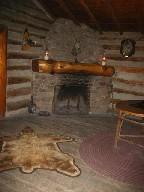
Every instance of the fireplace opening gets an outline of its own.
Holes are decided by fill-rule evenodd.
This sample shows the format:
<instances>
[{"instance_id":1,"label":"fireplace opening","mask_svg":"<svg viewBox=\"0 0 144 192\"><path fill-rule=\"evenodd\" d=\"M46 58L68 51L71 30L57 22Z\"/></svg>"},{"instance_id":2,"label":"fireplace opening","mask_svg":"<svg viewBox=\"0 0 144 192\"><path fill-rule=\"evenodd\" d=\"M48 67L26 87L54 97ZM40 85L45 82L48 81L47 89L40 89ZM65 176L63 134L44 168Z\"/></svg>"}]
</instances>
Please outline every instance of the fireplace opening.
<instances>
[{"instance_id":1,"label":"fireplace opening","mask_svg":"<svg viewBox=\"0 0 144 192\"><path fill-rule=\"evenodd\" d=\"M56 114L83 114L81 115L87 114L89 113L90 103L90 90L88 85L89 79L90 78L86 78L83 76L70 76L70 78L66 78L70 80L65 82L63 77L60 85L56 85L55 88L54 92L53 105L53 113Z\"/></svg>"}]
</instances>

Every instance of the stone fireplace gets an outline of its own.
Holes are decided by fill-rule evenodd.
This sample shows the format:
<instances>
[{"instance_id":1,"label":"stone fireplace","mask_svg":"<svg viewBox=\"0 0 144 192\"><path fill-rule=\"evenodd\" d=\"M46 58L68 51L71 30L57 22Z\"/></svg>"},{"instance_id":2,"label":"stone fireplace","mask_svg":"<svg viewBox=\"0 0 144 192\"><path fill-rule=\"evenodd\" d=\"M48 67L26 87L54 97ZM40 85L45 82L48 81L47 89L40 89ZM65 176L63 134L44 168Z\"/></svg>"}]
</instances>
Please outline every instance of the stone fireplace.
<instances>
[{"instance_id":1,"label":"stone fireplace","mask_svg":"<svg viewBox=\"0 0 144 192\"><path fill-rule=\"evenodd\" d=\"M75 114L83 115L94 114L100 114L107 113L111 97L111 77L97 76L82 75L82 74L78 75L60 74L54 74L54 75L43 73L33 73L33 90L34 102L36 102L37 107L37 111L47 111L53 114L64 114L68 115Z\"/></svg>"},{"instance_id":2,"label":"stone fireplace","mask_svg":"<svg viewBox=\"0 0 144 192\"><path fill-rule=\"evenodd\" d=\"M55 23L51 25L50 30L47 32L45 41L44 42L44 46L41 51L43 54L45 49L45 45L47 45L49 52L49 57L58 62L53 65L46 63L41 63L41 68L33 71L33 94L34 102L36 102L37 107L37 111L47 111L54 114L100 114L107 113L111 97L111 85L112 75L109 75L109 71L111 74L111 69L104 71L101 66L100 55L104 53L104 50L99 41L99 34L95 31L84 24L77 26L72 21L65 19L58 19ZM77 59L80 65L74 69L72 65L76 63L68 63L70 62L74 62L75 58L72 53L72 49L77 39L80 46L81 52L77 55ZM83 71L90 72L87 76ZM78 68L80 69L79 73L75 73ZM59 69L63 70L62 73L58 73ZM53 73L53 69L54 71L57 66L56 73ZM38 59L44 59L43 55ZM105 75L106 71L108 72L108 75ZM95 69L95 74L92 73ZM68 73L71 71L73 74ZM60 63L59 61L64 61Z\"/></svg>"}]
</instances>

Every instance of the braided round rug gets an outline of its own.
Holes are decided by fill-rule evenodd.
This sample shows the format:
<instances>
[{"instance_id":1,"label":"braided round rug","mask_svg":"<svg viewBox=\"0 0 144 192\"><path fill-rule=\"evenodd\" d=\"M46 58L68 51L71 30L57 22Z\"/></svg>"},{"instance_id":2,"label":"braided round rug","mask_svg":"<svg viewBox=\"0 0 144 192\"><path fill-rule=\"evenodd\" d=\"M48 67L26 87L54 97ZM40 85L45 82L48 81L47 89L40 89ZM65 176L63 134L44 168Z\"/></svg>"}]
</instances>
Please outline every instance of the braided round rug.
<instances>
[{"instance_id":1,"label":"braided round rug","mask_svg":"<svg viewBox=\"0 0 144 192\"><path fill-rule=\"evenodd\" d=\"M141 148L133 144L129 144L129 143L124 141L120 141L117 148L114 148L114 134L107 132L102 132L94 135L90 136L83 141L80 146L79 152L81 157L84 161L87 164L92 168L98 173L113 180L124 183L130 185L144 187L144 148Z\"/></svg>"}]
</instances>

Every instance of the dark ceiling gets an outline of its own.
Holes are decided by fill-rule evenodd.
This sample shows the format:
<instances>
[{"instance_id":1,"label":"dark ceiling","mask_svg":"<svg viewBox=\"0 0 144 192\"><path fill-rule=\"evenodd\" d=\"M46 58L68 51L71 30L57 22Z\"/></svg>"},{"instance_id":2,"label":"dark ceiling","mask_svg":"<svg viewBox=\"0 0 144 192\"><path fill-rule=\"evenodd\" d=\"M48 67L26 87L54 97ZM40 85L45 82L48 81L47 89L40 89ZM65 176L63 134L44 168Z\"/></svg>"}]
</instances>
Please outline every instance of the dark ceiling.
<instances>
[{"instance_id":1,"label":"dark ceiling","mask_svg":"<svg viewBox=\"0 0 144 192\"><path fill-rule=\"evenodd\" d=\"M121 34L128 31L133 32L139 32L143 34L144 34L144 0L38 0L38 1L54 20L58 18L64 18L71 19L77 24L84 23L97 30L101 34L106 31L116 31L120 33Z\"/></svg>"}]
</instances>

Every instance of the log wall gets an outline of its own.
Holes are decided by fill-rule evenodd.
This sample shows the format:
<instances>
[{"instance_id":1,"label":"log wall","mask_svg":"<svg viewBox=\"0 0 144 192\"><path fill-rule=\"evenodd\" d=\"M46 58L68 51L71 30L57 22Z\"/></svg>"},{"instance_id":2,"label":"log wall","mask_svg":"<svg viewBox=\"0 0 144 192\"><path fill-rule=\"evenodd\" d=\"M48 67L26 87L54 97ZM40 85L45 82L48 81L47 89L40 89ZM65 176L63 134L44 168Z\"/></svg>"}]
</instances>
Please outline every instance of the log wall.
<instances>
[{"instance_id":1,"label":"log wall","mask_svg":"<svg viewBox=\"0 0 144 192\"><path fill-rule=\"evenodd\" d=\"M30 101L31 95L31 81L32 77L31 66L31 60L34 58L38 58L43 50L44 41L46 34L49 30L50 20L41 9L41 8L36 5L33 0L13 0L9 1L9 0L0 1L0 24L3 24L8 27L8 33L7 56L7 87L6 110L6 116L11 116L23 112L27 111L27 107ZM30 39L36 41L36 45L31 46L29 50L25 51L22 51L22 47L23 35L25 28L27 28L30 34Z\"/></svg>"},{"instance_id":2,"label":"log wall","mask_svg":"<svg viewBox=\"0 0 144 192\"><path fill-rule=\"evenodd\" d=\"M100 36L100 43L103 47L105 50L107 59L107 64L115 67L116 72L114 76L112 81L113 87L113 99L109 107L109 110L111 113L112 109L112 103L114 103L114 107L117 102L121 100L137 100L144 99L144 53L143 55L144 47L144 36L140 33L126 33L126 32L122 35L117 34L119 33L103 33L105 34ZM135 48L135 54L132 56L128 58L123 57L120 53L120 49L121 41L124 39L131 39L135 40L136 43Z\"/></svg>"}]
</instances>

